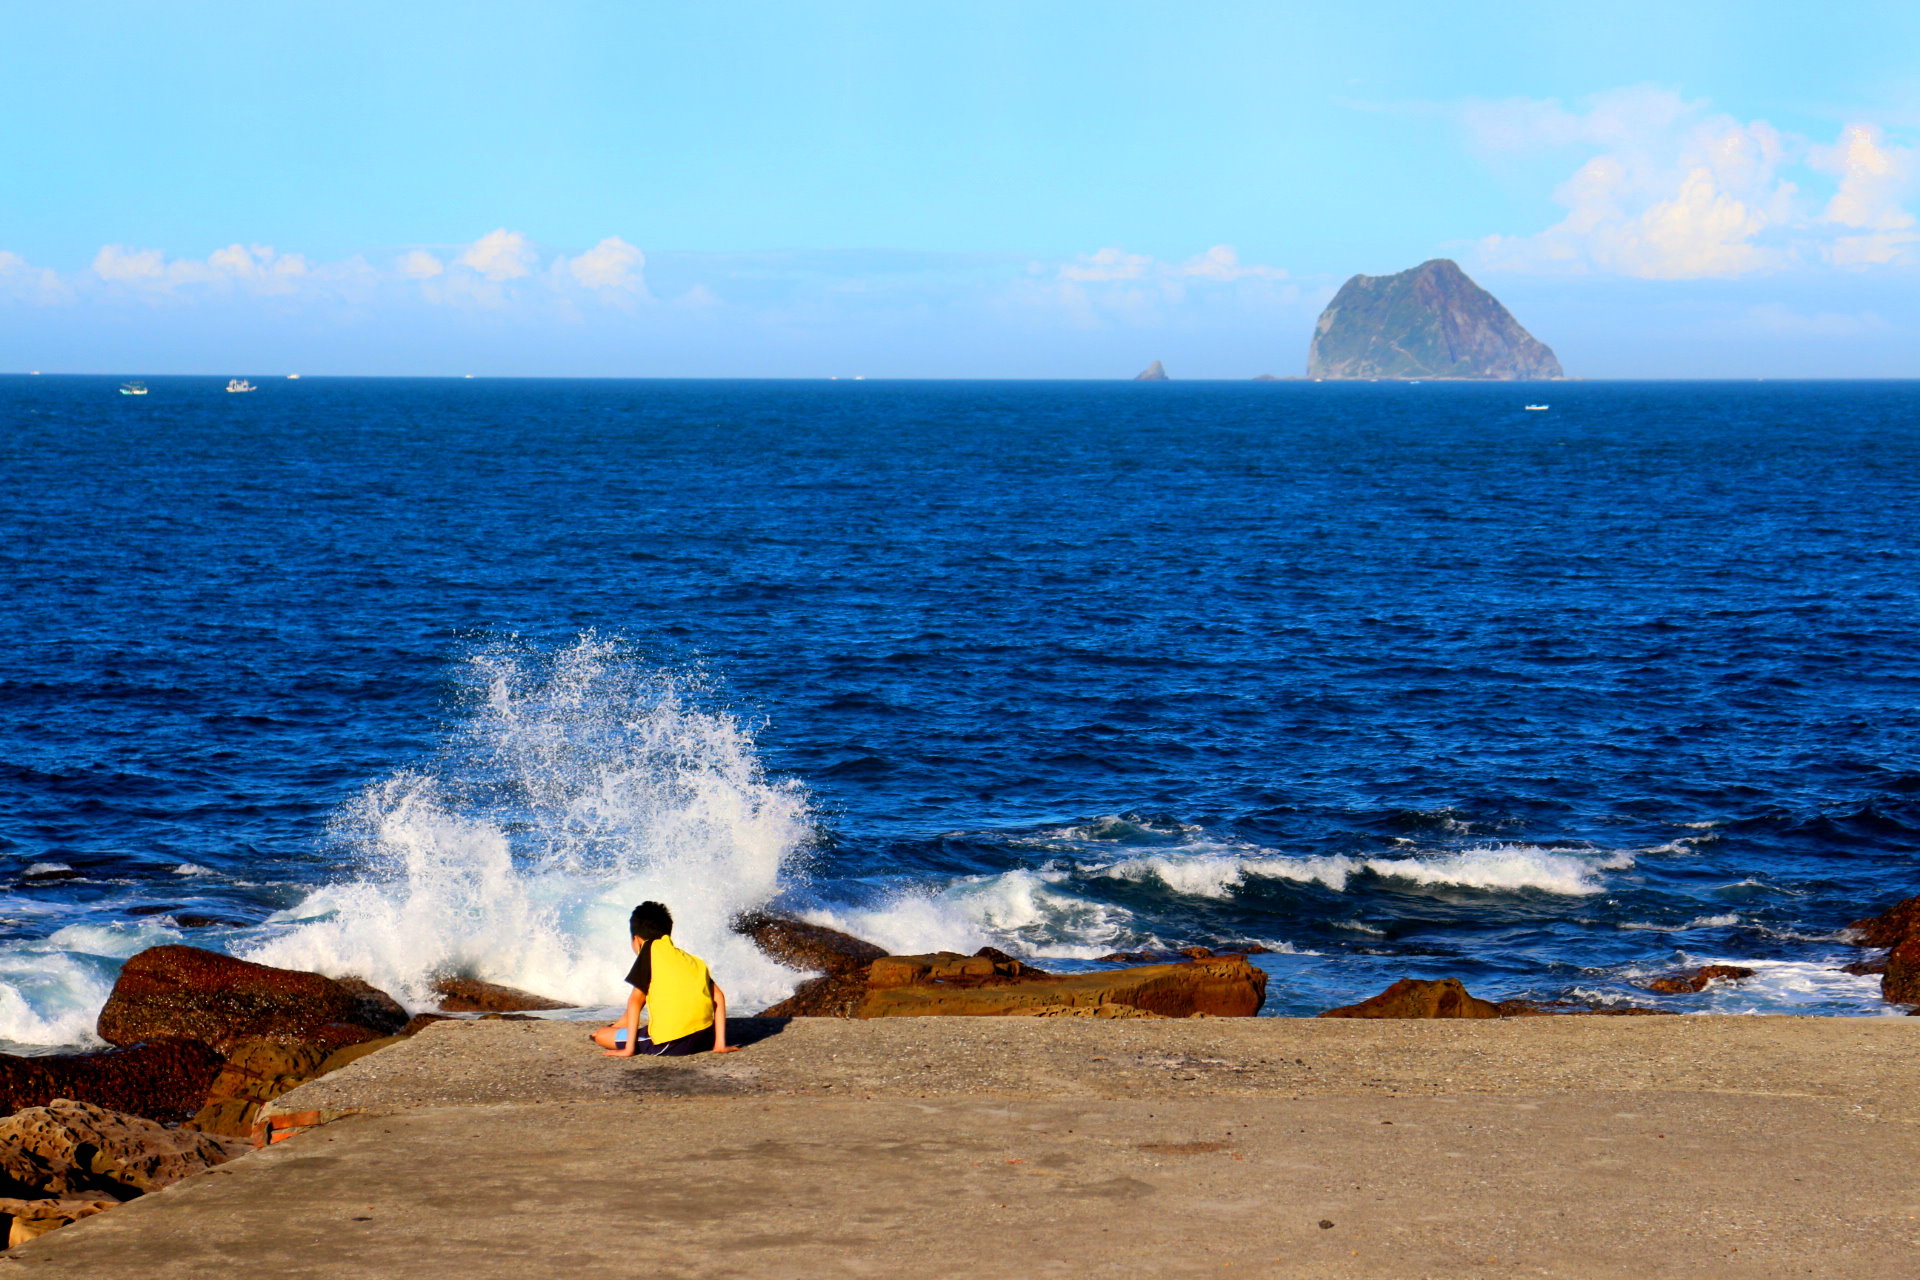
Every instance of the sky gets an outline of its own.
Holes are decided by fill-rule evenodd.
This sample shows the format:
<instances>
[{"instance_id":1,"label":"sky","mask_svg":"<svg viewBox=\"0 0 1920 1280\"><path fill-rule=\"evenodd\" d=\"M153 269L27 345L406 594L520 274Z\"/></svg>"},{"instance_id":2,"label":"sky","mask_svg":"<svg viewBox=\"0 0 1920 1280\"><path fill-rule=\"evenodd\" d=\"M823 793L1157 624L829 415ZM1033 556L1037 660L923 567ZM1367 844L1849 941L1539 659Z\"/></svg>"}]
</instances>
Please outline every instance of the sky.
<instances>
[{"instance_id":1,"label":"sky","mask_svg":"<svg viewBox=\"0 0 1920 1280\"><path fill-rule=\"evenodd\" d=\"M730 377L1128 377L1157 358L1176 379L1300 374L1315 317L1344 279L1452 256L1559 354L1570 375L1596 377L1920 377L1920 3L1802 0L1319 4L1029 0L728 3L171 3L65 3L0 9L0 371Z\"/></svg>"}]
</instances>

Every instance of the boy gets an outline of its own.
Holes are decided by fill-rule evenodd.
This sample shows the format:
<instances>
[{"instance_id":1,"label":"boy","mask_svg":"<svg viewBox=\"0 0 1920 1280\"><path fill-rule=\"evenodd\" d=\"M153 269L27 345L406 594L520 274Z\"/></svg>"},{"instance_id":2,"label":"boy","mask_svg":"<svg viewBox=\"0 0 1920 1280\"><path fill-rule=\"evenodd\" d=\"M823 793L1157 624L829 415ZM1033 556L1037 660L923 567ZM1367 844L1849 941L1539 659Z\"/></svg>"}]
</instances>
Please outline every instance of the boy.
<instances>
[{"instance_id":1,"label":"boy","mask_svg":"<svg viewBox=\"0 0 1920 1280\"><path fill-rule=\"evenodd\" d=\"M724 993L712 980L704 960L678 949L670 936L673 924L668 908L650 900L636 907L630 917L631 944L637 958L625 980L633 988L622 1020L594 1032L592 1038L612 1057L687 1055L711 1048L716 1054L737 1051L726 1042L726 1006ZM639 1033L642 1009L649 1009L648 1034Z\"/></svg>"}]
</instances>

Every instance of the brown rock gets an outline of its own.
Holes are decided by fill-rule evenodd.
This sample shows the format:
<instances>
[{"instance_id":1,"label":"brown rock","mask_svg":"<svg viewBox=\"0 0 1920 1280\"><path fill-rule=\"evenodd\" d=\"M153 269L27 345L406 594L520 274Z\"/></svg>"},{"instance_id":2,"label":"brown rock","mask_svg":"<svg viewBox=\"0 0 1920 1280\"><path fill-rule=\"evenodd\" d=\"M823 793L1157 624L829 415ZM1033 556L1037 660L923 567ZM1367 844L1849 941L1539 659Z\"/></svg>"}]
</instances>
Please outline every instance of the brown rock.
<instances>
[{"instance_id":1,"label":"brown rock","mask_svg":"<svg viewBox=\"0 0 1920 1280\"><path fill-rule=\"evenodd\" d=\"M439 1021L453 1020L446 1015L434 1013L420 1013L410 1018L397 1034L403 1037L411 1036L417 1033L425 1027Z\"/></svg>"},{"instance_id":2,"label":"brown rock","mask_svg":"<svg viewBox=\"0 0 1920 1280\"><path fill-rule=\"evenodd\" d=\"M323 1076L407 1037L399 1035L333 1049L324 1045L289 1045L258 1037L239 1042L210 1089L204 1106L184 1125L188 1128L237 1139L248 1139L263 1105L305 1082Z\"/></svg>"},{"instance_id":3,"label":"brown rock","mask_svg":"<svg viewBox=\"0 0 1920 1280\"><path fill-rule=\"evenodd\" d=\"M165 1035L193 1038L223 1050L249 1037L341 1047L395 1033L406 1023L405 1013L390 999L354 979L351 986L316 973L275 968L192 947L174 945L151 948L128 959L97 1022L102 1039L121 1045Z\"/></svg>"},{"instance_id":4,"label":"brown rock","mask_svg":"<svg viewBox=\"0 0 1920 1280\"><path fill-rule=\"evenodd\" d=\"M22 1199L0 1198L0 1214L10 1218L11 1225L7 1235L6 1248L17 1247L48 1232L109 1208L115 1207L121 1202L111 1199Z\"/></svg>"},{"instance_id":5,"label":"brown rock","mask_svg":"<svg viewBox=\"0 0 1920 1280\"><path fill-rule=\"evenodd\" d=\"M1673 1016L1677 1011L1637 1005L1605 1006L1586 1005L1563 1001L1543 1002L1521 999L1510 999L1497 1002L1496 1007L1501 1017L1568 1016L1604 1016L1617 1017L1640 1016Z\"/></svg>"},{"instance_id":6,"label":"brown rock","mask_svg":"<svg viewBox=\"0 0 1920 1280\"><path fill-rule=\"evenodd\" d=\"M1737 981L1754 976L1755 971L1749 968L1729 965L1706 965L1687 971L1650 980L1643 984L1650 990L1664 994L1676 994L1700 992L1716 981Z\"/></svg>"},{"instance_id":7,"label":"brown rock","mask_svg":"<svg viewBox=\"0 0 1920 1280\"><path fill-rule=\"evenodd\" d=\"M1182 958L1193 959L1204 959L1235 955L1271 954L1271 949L1259 943L1249 943L1218 952L1201 945L1170 950L1155 950L1110 953L1099 958L1101 962L1137 965L1175 962Z\"/></svg>"},{"instance_id":8,"label":"brown rock","mask_svg":"<svg viewBox=\"0 0 1920 1280\"><path fill-rule=\"evenodd\" d=\"M1317 1016L1324 1018L1496 1018L1501 1016L1501 1008L1494 1003L1471 996L1457 978L1437 980L1400 979L1380 994L1355 1004L1326 1011Z\"/></svg>"},{"instance_id":9,"label":"brown rock","mask_svg":"<svg viewBox=\"0 0 1920 1280\"><path fill-rule=\"evenodd\" d=\"M500 1013L551 1010L573 1007L566 1003L553 1000L512 987L461 976L453 976L436 979L433 989L440 996L440 1010L452 1013ZM402 1015L401 1025L408 1020Z\"/></svg>"},{"instance_id":10,"label":"brown rock","mask_svg":"<svg viewBox=\"0 0 1920 1280\"><path fill-rule=\"evenodd\" d=\"M1880 914L1857 921L1846 927L1854 942L1862 946L1890 948L1920 933L1920 895L1902 901Z\"/></svg>"},{"instance_id":11,"label":"brown rock","mask_svg":"<svg viewBox=\"0 0 1920 1280\"><path fill-rule=\"evenodd\" d=\"M247 1144L188 1129L170 1129L150 1120L63 1098L45 1107L28 1108L0 1121L0 1176L9 1191L52 1197L106 1197L122 1200L159 1189L246 1151Z\"/></svg>"},{"instance_id":12,"label":"brown rock","mask_svg":"<svg viewBox=\"0 0 1920 1280\"><path fill-rule=\"evenodd\" d=\"M222 1068L222 1056L209 1046L193 1040L169 1038L86 1054L25 1056L0 1055L0 1111L8 1113L46 1105L58 1098L80 1098L111 1110L174 1124L193 1114L201 1106L207 1091Z\"/></svg>"},{"instance_id":13,"label":"brown rock","mask_svg":"<svg viewBox=\"0 0 1920 1280\"><path fill-rule=\"evenodd\" d=\"M1920 1003L1920 935L1914 935L1900 942L1889 951L1885 959L1886 967L1882 982L1883 998L1889 1002L1907 1004Z\"/></svg>"},{"instance_id":14,"label":"brown rock","mask_svg":"<svg viewBox=\"0 0 1920 1280\"><path fill-rule=\"evenodd\" d=\"M852 1017L867 994L865 967L847 973L829 974L801 982L790 997L761 1011L761 1017Z\"/></svg>"},{"instance_id":15,"label":"brown rock","mask_svg":"<svg viewBox=\"0 0 1920 1280\"><path fill-rule=\"evenodd\" d=\"M928 956L890 957L874 963L865 996L853 1011L854 1017L1008 1015L1039 1007L1124 1005L1169 1017L1256 1015L1263 1001L1268 976L1242 958L1236 957L1079 974L1043 975L1013 961L939 953ZM981 973L983 959L992 972Z\"/></svg>"},{"instance_id":16,"label":"brown rock","mask_svg":"<svg viewBox=\"0 0 1920 1280\"><path fill-rule=\"evenodd\" d=\"M735 931L748 937L771 958L792 968L830 974L841 974L861 969L886 955L884 949L871 943L826 927L754 911L738 917L733 924Z\"/></svg>"}]
</instances>

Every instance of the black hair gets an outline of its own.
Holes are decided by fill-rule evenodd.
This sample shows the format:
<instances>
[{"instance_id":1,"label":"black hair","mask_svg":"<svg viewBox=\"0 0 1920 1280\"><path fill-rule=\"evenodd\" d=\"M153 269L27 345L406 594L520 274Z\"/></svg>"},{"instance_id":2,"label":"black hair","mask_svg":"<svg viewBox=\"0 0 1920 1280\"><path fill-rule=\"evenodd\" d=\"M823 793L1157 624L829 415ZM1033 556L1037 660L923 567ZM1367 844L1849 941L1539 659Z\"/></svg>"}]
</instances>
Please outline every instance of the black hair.
<instances>
[{"instance_id":1,"label":"black hair","mask_svg":"<svg viewBox=\"0 0 1920 1280\"><path fill-rule=\"evenodd\" d=\"M673 925L671 914L665 905L656 901L646 901L635 907L630 916L630 935L650 941L672 933Z\"/></svg>"}]
</instances>

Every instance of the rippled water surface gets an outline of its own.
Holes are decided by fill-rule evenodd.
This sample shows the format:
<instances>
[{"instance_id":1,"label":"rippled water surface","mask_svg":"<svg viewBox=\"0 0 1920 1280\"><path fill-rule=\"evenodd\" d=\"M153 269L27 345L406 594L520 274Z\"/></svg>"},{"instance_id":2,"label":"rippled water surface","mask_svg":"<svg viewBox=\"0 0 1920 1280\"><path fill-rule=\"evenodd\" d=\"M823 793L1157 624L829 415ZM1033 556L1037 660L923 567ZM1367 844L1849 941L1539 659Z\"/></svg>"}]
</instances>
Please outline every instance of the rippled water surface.
<instances>
[{"instance_id":1,"label":"rippled water surface","mask_svg":"<svg viewBox=\"0 0 1920 1280\"><path fill-rule=\"evenodd\" d=\"M0 1040L81 1044L121 957L172 939L373 978L418 1002L432 973L455 967L591 1004L618 996L623 913L639 895L664 895L744 1004L777 999L793 979L725 933L731 912L771 900L907 950L992 944L1067 968L1119 948L1261 942L1273 1013L1314 1011L1408 975L1458 975L1484 995L1577 996L1691 1009L1880 1012L1874 979L1838 974L1840 925L1920 886L1915 500L1920 494L1920 384L971 384L301 380L227 396L223 379L150 379L150 397L119 397L113 379L0 378L0 886ZM1653 998L1633 978L1709 959L1753 962L1758 978L1697 997Z\"/></svg>"}]
</instances>

